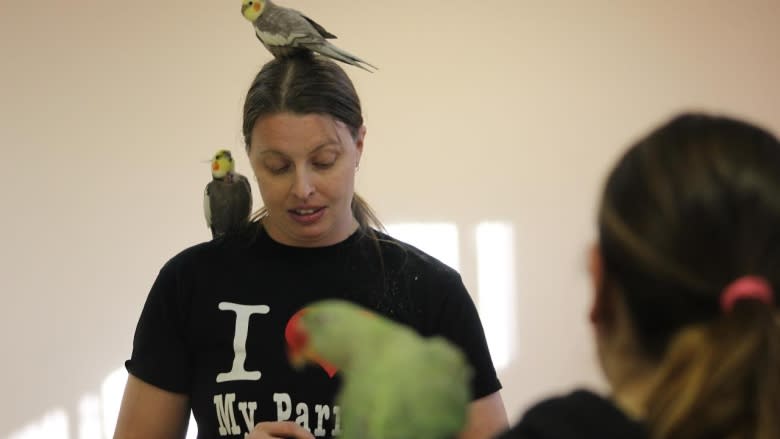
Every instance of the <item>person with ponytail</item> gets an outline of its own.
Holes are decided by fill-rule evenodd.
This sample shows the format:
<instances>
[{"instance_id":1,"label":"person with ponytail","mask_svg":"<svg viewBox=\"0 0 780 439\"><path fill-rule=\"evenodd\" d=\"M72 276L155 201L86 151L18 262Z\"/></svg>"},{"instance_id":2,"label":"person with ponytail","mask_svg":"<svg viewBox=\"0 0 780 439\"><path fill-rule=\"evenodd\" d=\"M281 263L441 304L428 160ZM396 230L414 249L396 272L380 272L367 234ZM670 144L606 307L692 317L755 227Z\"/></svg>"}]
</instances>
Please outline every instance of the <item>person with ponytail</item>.
<instances>
[{"instance_id":1,"label":"person with ponytail","mask_svg":"<svg viewBox=\"0 0 780 439\"><path fill-rule=\"evenodd\" d=\"M125 363L129 374L114 438L168 439L185 437L190 411L197 423L198 438L330 438L340 436L341 408L334 404L342 376L325 365L298 369L288 360L285 330L289 321L311 303L332 297L351 301L408 326L425 336L442 335L462 350L473 368L468 422L459 437L463 439L486 439L508 426L497 377L477 310L457 271L412 246L387 235L365 200L355 193L355 176L367 141L359 97L344 69L323 57L304 53L272 60L260 69L248 90L244 104L243 133L246 151L264 204L244 233L195 245L174 256L163 267L151 289L137 325L131 358Z\"/></svg>"},{"instance_id":2,"label":"person with ponytail","mask_svg":"<svg viewBox=\"0 0 780 439\"><path fill-rule=\"evenodd\" d=\"M602 367L611 391L604 397L583 389L536 404L500 439L584 439L588 438L677 439L780 439L780 316L778 309L780 282L780 144L776 137L758 126L730 117L697 113L679 115L651 132L628 150L608 176L598 215L598 241L591 252L590 267L594 296L590 316Z\"/></svg>"}]
</instances>

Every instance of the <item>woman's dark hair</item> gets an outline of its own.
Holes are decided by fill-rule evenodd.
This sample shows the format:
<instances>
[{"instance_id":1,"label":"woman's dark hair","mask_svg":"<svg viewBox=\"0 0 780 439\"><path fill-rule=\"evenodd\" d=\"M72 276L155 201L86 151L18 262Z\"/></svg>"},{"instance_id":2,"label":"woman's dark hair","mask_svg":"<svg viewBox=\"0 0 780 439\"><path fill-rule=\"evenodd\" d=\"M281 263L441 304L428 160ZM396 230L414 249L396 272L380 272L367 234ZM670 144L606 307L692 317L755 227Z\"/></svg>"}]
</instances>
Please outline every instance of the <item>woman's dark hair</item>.
<instances>
[{"instance_id":1,"label":"woman's dark hair","mask_svg":"<svg viewBox=\"0 0 780 439\"><path fill-rule=\"evenodd\" d=\"M746 438L767 439L780 437L780 322L776 305L747 300L739 302L731 312L724 312L718 303L725 286L745 275L764 277L776 292L780 286L780 142L766 130L736 119L701 114L683 114L656 129L626 152L608 177L599 212L599 239L607 280L620 292L627 306L639 343L648 357L659 362L659 376L647 406L647 422L655 439Z\"/></svg>"}]
</instances>

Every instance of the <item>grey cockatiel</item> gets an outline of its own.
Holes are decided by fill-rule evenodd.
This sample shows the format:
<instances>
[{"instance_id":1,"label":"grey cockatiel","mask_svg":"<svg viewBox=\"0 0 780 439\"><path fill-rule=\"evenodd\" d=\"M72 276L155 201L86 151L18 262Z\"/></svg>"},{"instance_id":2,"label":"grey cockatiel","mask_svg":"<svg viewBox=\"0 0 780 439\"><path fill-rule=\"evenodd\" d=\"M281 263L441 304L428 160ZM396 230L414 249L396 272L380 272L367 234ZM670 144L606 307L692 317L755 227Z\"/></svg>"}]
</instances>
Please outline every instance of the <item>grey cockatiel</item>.
<instances>
[{"instance_id":1,"label":"grey cockatiel","mask_svg":"<svg viewBox=\"0 0 780 439\"><path fill-rule=\"evenodd\" d=\"M211 160L212 181L206 185L204 196L204 211L207 225L211 230L213 238L221 237L235 232L248 223L252 205L251 187L246 177L235 172L235 166L230 150L219 150Z\"/></svg>"},{"instance_id":2,"label":"grey cockatiel","mask_svg":"<svg viewBox=\"0 0 780 439\"><path fill-rule=\"evenodd\" d=\"M276 57L288 56L302 50L312 51L333 59L358 67L371 72L366 66L376 69L373 65L339 48L326 40L337 38L313 20L293 9L278 6L270 0L242 0L242 15L252 23L256 36L267 49Z\"/></svg>"}]
</instances>

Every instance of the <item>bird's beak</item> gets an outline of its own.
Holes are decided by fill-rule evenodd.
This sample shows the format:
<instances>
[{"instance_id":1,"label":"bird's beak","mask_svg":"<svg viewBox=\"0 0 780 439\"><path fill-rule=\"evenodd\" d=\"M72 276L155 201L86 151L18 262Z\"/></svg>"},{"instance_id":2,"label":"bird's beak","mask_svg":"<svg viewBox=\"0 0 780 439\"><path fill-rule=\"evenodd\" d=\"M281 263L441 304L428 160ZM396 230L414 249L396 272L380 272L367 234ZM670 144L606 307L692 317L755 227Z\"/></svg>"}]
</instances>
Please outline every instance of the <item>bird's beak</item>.
<instances>
[{"instance_id":1,"label":"bird's beak","mask_svg":"<svg viewBox=\"0 0 780 439\"><path fill-rule=\"evenodd\" d=\"M308 363L310 358L314 358L309 348L303 348L301 349L291 350L289 353L289 360L292 366L296 369L301 369Z\"/></svg>"},{"instance_id":2,"label":"bird's beak","mask_svg":"<svg viewBox=\"0 0 780 439\"><path fill-rule=\"evenodd\" d=\"M249 7L248 4L244 3L241 7L241 10L242 16L248 7Z\"/></svg>"}]
</instances>

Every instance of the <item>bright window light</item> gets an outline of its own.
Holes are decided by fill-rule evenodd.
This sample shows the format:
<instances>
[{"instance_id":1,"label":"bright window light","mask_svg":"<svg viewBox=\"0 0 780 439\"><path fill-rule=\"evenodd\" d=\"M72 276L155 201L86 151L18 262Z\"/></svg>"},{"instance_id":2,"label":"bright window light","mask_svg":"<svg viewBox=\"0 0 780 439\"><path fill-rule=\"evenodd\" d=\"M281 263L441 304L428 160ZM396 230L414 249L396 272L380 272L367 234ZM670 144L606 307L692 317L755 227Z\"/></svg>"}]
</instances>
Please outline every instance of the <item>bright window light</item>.
<instances>
[{"instance_id":1,"label":"bright window light","mask_svg":"<svg viewBox=\"0 0 780 439\"><path fill-rule=\"evenodd\" d=\"M67 414L61 409L55 409L46 414L38 421L12 434L8 439L69 439L69 427Z\"/></svg>"},{"instance_id":2,"label":"bright window light","mask_svg":"<svg viewBox=\"0 0 780 439\"><path fill-rule=\"evenodd\" d=\"M476 229L476 246L478 298L478 305L492 358L497 369L503 369L511 361L515 335L514 317L515 307L514 299L516 292L514 272L515 261L514 248L514 234L512 225L507 223L487 222L478 225Z\"/></svg>"},{"instance_id":3,"label":"bright window light","mask_svg":"<svg viewBox=\"0 0 780 439\"><path fill-rule=\"evenodd\" d=\"M78 439L104 439L101 418L101 404L99 396L87 394L83 396L79 402L78 409Z\"/></svg>"},{"instance_id":4,"label":"bright window light","mask_svg":"<svg viewBox=\"0 0 780 439\"><path fill-rule=\"evenodd\" d=\"M122 397L128 374L124 368L119 368L107 376L104 380L101 389L102 412L97 413L96 423L102 423L103 436L84 436L79 439L89 439L96 438L112 439L117 420ZM194 419L191 413L186 439L195 439L197 436L197 427ZM92 423L92 419L87 419L86 422Z\"/></svg>"},{"instance_id":5,"label":"bright window light","mask_svg":"<svg viewBox=\"0 0 780 439\"><path fill-rule=\"evenodd\" d=\"M452 223L400 223L394 224L386 225L386 230L391 236L414 246L434 257L456 270L459 270L459 249L458 230L456 225Z\"/></svg>"},{"instance_id":6,"label":"bright window light","mask_svg":"<svg viewBox=\"0 0 780 439\"><path fill-rule=\"evenodd\" d=\"M110 373L103 381L101 387L102 419L103 432L104 438L109 439L113 437L122 397L127 379L128 374L122 366Z\"/></svg>"}]
</instances>

